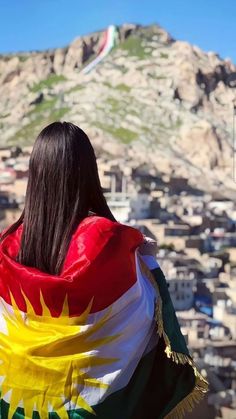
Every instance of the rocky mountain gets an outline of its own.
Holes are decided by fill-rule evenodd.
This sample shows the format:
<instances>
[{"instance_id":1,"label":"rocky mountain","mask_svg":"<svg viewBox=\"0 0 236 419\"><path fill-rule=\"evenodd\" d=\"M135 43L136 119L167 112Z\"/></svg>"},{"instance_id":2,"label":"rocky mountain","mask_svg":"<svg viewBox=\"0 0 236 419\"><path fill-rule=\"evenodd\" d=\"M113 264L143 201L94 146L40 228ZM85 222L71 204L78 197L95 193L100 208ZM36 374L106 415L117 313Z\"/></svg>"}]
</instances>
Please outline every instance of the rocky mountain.
<instances>
[{"instance_id":1,"label":"rocky mountain","mask_svg":"<svg viewBox=\"0 0 236 419\"><path fill-rule=\"evenodd\" d=\"M32 144L38 132L49 122L60 119L75 122L88 133L99 155L122 157L129 164L136 166L145 162L155 171L189 178L191 184L205 190L219 190L226 196L236 196L236 184L233 178L233 113L236 106L236 67L229 59L223 60L215 53L203 51L199 48L184 42L174 40L164 29L157 25L145 27L137 25L127 24L117 28L118 37L116 44L107 56L88 73L82 71L98 54L104 41L104 30L74 40L69 46L53 50L5 55L0 56L0 146Z\"/></svg>"}]
</instances>

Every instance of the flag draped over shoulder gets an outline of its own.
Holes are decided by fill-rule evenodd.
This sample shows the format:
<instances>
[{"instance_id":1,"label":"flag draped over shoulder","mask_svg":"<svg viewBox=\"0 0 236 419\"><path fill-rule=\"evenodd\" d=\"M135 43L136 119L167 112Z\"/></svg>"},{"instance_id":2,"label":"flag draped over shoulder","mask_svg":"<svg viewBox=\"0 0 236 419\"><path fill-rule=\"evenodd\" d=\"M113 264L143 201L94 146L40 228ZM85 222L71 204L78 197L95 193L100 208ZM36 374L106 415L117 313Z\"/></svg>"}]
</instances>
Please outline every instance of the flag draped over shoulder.
<instances>
[{"instance_id":1,"label":"flag draped over shoulder","mask_svg":"<svg viewBox=\"0 0 236 419\"><path fill-rule=\"evenodd\" d=\"M3 240L0 246L0 417L18 419L28 418L39 419L86 419L141 419L178 418L204 395L207 389L207 383L197 370L189 354L177 321L164 276L159 266L149 268L138 252L138 247L143 241L143 235L135 229L97 216L91 216L83 220L73 235L61 274L57 276L44 273L36 269L19 264L15 259L19 249L22 226Z\"/></svg>"}]
</instances>

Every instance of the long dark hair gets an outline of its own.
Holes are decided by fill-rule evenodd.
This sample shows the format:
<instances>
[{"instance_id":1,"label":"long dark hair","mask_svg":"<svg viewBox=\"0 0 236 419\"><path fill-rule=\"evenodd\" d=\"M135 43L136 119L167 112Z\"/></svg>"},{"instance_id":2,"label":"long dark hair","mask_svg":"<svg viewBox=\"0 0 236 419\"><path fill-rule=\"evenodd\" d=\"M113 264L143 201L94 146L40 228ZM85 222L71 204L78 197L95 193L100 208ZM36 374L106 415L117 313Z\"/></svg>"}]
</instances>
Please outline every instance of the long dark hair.
<instances>
[{"instance_id":1,"label":"long dark hair","mask_svg":"<svg viewBox=\"0 0 236 419\"><path fill-rule=\"evenodd\" d=\"M85 132L77 126L68 122L54 122L43 129L38 136L34 144L29 163L29 174L24 209L19 219L2 235L1 240L14 231L23 223L23 228L20 249L16 260L23 265L37 268L45 272L56 275L60 274L72 235L79 224L91 211L100 216L115 220L105 200L100 183L94 150Z\"/></svg>"}]
</instances>

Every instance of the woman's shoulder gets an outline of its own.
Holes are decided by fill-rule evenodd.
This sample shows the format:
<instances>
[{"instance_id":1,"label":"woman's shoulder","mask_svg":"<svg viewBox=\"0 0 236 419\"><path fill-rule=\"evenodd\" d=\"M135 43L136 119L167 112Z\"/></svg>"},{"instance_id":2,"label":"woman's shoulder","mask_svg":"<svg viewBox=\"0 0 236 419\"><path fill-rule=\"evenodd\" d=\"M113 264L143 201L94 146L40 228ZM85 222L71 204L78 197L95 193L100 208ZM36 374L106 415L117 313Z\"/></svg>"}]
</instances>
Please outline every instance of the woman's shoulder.
<instances>
[{"instance_id":1,"label":"woman's shoulder","mask_svg":"<svg viewBox=\"0 0 236 419\"><path fill-rule=\"evenodd\" d=\"M130 252L135 250L144 240L141 232L134 228L120 223L116 221L113 221L101 216L94 215L85 218L79 225L72 238L65 261L64 266L63 274L73 265L74 261L80 261L81 268L82 270L82 265L87 266L96 259L99 254L108 257L120 254L127 254Z\"/></svg>"},{"instance_id":2,"label":"woman's shoulder","mask_svg":"<svg viewBox=\"0 0 236 419\"><path fill-rule=\"evenodd\" d=\"M141 232L135 228L129 225L120 223L121 222L111 220L105 217L96 215L90 215L83 220L81 224L81 228L84 230L96 230L103 234L109 233L113 233L113 235L118 235L123 234L128 235L132 235L138 237L143 243L143 236Z\"/></svg>"},{"instance_id":3,"label":"woman's shoulder","mask_svg":"<svg viewBox=\"0 0 236 419\"><path fill-rule=\"evenodd\" d=\"M109 219L105 217L94 214L92 214L83 219L83 221L81 222L79 227L85 228L89 227L92 228L92 227L100 229L105 231L114 228L114 225L116 222Z\"/></svg>"},{"instance_id":4,"label":"woman's shoulder","mask_svg":"<svg viewBox=\"0 0 236 419\"><path fill-rule=\"evenodd\" d=\"M125 247L137 247L143 243L144 239L142 233L137 229L125 224L119 223L121 222L111 220L105 217L100 216L96 215L92 215L87 217L81 222L74 235L73 240L79 238L88 244L88 243L92 243L94 245L103 247L104 244L110 241L117 245L122 245Z\"/></svg>"}]
</instances>

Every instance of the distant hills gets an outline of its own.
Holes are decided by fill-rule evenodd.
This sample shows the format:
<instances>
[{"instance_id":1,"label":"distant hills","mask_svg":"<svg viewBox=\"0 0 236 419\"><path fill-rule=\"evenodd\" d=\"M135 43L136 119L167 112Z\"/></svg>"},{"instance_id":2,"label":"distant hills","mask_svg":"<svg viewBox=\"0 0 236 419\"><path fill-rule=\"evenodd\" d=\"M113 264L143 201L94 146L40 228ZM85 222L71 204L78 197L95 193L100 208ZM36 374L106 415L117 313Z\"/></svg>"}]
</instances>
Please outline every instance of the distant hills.
<instances>
[{"instance_id":1,"label":"distant hills","mask_svg":"<svg viewBox=\"0 0 236 419\"><path fill-rule=\"evenodd\" d=\"M28 145L33 143L36 135L47 123L58 119L69 120L79 125L89 134L98 154L105 156L123 156L127 164L137 164L146 163L160 172L189 178L191 184L207 191L220 190L223 195L230 197L235 196L236 184L232 179L233 165L232 133L233 107L236 103L236 66L229 60L223 60L214 52L204 52L199 48L184 42L174 40L164 29L157 25L144 27L139 25L125 24L118 28L112 28L112 39L107 31L100 31L74 40L68 47L45 51L0 56L0 146L13 145ZM102 53L102 60L87 73L83 70Z\"/></svg>"}]
</instances>

